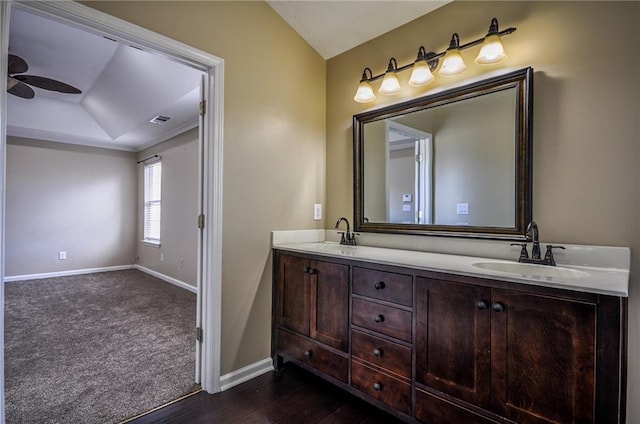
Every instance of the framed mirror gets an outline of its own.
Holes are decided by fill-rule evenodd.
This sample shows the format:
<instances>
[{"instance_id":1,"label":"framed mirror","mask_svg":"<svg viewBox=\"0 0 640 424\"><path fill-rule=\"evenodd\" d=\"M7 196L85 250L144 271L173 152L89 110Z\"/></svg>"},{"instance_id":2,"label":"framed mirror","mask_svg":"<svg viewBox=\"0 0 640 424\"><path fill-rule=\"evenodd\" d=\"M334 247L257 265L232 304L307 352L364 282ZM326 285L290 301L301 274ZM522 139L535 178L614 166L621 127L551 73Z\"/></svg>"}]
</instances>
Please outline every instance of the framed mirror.
<instances>
[{"instance_id":1,"label":"framed mirror","mask_svg":"<svg viewBox=\"0 0 640 424\"><path fill-rule=\"evenodd\" d=\"M405 102L358 114L353 117L354 145L354 215L355 231L520 240L526 239L526 227L532 217L532 115L533 69L527 68Z\"/></svg>"}]
</instances>

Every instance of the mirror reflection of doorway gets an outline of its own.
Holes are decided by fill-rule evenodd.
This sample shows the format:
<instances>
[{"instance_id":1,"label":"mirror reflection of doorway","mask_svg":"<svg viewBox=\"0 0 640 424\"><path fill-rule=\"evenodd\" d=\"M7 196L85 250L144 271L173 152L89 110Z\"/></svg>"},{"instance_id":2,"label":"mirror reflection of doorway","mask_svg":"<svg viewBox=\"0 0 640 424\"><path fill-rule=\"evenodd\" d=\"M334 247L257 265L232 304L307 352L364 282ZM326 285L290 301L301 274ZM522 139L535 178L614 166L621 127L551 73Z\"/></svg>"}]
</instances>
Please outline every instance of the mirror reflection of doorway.
<instances>
[{"instance_id":1,"label":"mirror reflection of doorway","mask_svg":"<svg viewBox=\"0 0 640 424\"><path fill-rule=\"evenodd\" d=\"M433 139L432 134L392 121L386 121L386 199L386 222L413 224L431 224L433 220L433 171Z\"/></svg>"}]
</instances>

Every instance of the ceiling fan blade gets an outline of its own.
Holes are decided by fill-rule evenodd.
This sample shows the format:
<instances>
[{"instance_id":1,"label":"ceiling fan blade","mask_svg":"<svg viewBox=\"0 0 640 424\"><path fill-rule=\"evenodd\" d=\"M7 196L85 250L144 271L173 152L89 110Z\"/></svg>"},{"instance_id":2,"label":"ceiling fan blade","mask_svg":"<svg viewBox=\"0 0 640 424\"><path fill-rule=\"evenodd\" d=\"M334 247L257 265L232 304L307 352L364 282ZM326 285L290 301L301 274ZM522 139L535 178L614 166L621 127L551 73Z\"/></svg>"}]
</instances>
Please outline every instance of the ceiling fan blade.
<instances>
[{"instance_id":1,"label":"ceiling fan blade","mask_svg":"<svg viewBox=\"0 0 640 424\"><path fill-rule=\"evenodd\" d=\"M25 83L42 89L64 93L73 94L80 94L81 90L62 82L48 78L39 76L29 75L13 75L14 78L19 80Z\"/></svg>"},{"instance_id":2,"label":"ceiling fan blade","mask_svg":"<svg viewBox=\"0 0 640 424\"><path fill-rule=\"evenodd\" d=\"M27 64L25 60L13 54L8 54L8 75L12 75L16 73L24 73L29 69Z\"/></svg>"},{"instance_id":3,"label":"ceiling fan blade","mask_svg":"<svg viewBox=\"0 0 640 424\"><path fill-rule=\"evenodd\" d=\"M6 91L10 94L26 99L32 99L36 96L34 90L27 85L21 82L16 81L16 84L13 85Z\"/></svg>"}]
</instances>

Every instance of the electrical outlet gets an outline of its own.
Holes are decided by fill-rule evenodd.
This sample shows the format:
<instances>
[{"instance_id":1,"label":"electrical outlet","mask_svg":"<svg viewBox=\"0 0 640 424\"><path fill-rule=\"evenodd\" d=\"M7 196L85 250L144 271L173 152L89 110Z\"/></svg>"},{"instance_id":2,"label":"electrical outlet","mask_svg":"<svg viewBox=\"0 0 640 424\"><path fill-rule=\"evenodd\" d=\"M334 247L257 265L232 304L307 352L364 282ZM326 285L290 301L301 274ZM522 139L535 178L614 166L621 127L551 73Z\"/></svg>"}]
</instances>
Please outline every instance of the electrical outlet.
<instances>
[{"instance_id":1,"label":"electrical outlet","mask_svg":"<svg viewBox=\"0 0 640 424\"><path fill-rule=\"evenodd\" d=\"M184 259L181 258L180 261L180 268L183 268L184 266Z\"/></svg>"},{"instance_id":2,"label":"electrical outlet","mask_svg":"<svg viewBox=\"0 0 640 424\"><path fill-rule=\"evenodd\" d=\"M314 220L321 220L322 218L322 204L314 204Z\"/></svg>"},{"instance_id":3,"label":"electrical outlet","mask_svg":"<svg viewBox=\"0 0 640 424\"><path fill-rule=\"evenodd\" d=\"M66 260L67 258L67 252L65 251L59 251L59 260Z\"/></svg>"},{"instance_id":4,"label":"electrical outlet","mask_svg":"<svg viewBox=\"0 0 640 424\"><path fill-rule=\"evenodd\" d=\"M164 262L164 254L162 253L160 253L160 262Z\"/></svg>"}]
</instances>

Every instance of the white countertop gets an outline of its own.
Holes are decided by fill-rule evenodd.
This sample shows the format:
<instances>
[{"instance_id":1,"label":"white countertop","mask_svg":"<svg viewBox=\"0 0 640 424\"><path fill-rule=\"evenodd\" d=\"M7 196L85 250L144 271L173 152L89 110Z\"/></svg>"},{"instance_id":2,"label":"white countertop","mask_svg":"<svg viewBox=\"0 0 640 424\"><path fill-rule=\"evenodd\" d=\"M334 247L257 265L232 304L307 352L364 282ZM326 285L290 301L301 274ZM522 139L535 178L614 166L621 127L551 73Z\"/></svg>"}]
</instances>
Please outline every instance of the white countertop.
<instances>
[{"instance_id":1,"label":"white countertop","mask_svg":"<svg viewBox=\"0 0 640 424\"><path fill-rule=\"evenodd\" d=\"M423 270L451 273L468 276L487 278L546 287L610 295L628 297L629 271L628 260L630 253L629 248L618 248L602 247L610 255L615 248L614 254L622 257L615 261L616 267L566 265L558 263L557 269L561 271L565 269L579 271L580 277L529 275L485 269L472 265L485 262L512 264L517 261L452 254L447 254L379 247L361 246L342 246L335 242L325 242L316 237L312 238L313 241L302 241L291 238L274 236L273 248L295 252L314 254L330 257L344 258L367 262L408 267ZM564 256L569 256L572 250L569 246ZM544 264L528 268L544 267L548 268ZM589 246L591 252L599 247ZM585 250L580 245L575 248Z\"/></svg>"}]
</instances>

